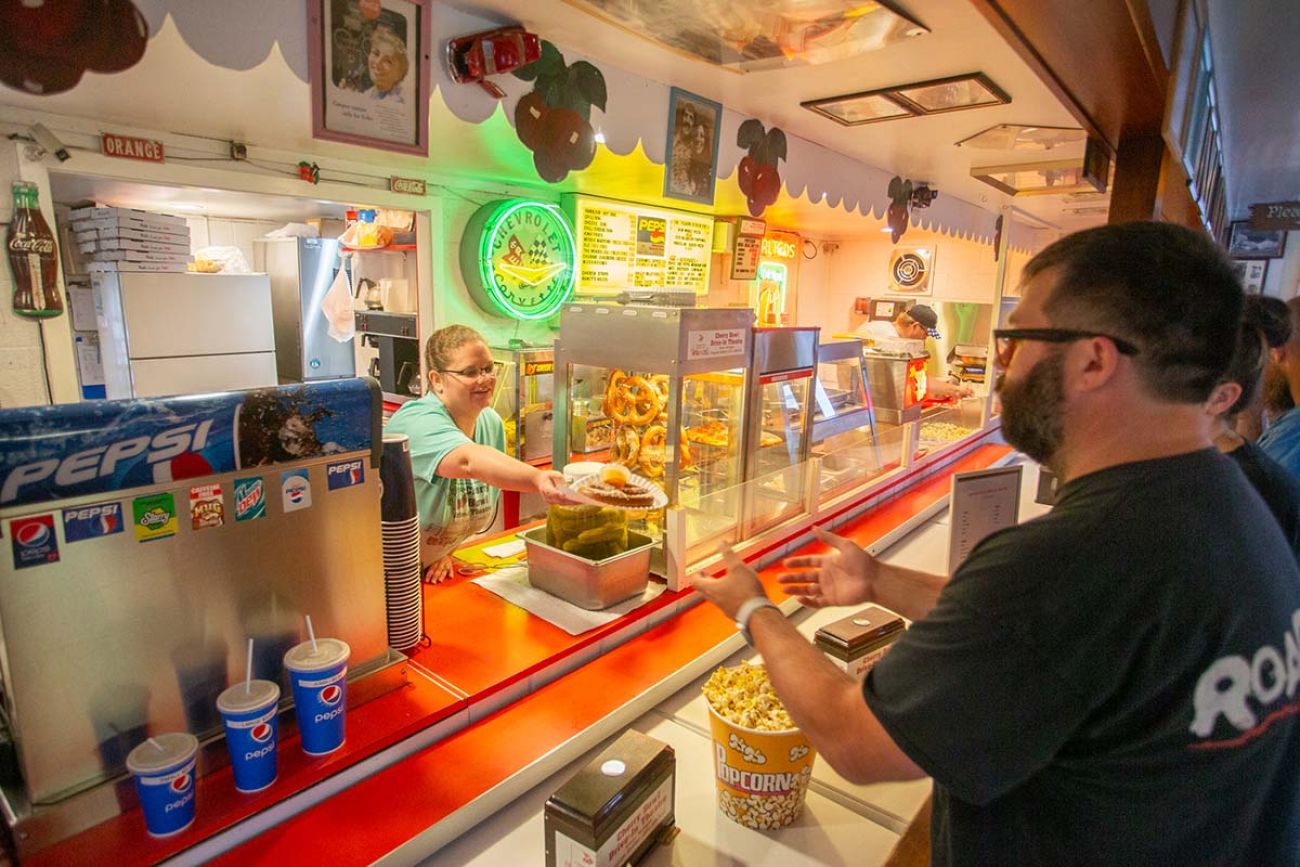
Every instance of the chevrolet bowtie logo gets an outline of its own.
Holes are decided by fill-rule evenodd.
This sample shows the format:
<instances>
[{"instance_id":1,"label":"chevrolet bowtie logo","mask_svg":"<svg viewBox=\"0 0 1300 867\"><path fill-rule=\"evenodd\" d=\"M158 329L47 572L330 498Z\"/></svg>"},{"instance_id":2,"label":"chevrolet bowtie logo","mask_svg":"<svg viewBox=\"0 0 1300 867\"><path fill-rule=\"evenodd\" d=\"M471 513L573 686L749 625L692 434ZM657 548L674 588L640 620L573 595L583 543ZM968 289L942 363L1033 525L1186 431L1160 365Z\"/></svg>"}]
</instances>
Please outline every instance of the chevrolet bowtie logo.
<instances>
[{"instance_id":1,"label":"chevrolet bowtie logo","mask_svg":"<svg viewBox=\"0 0 1300 867\"><path fill-rule=\"evenodd\" d=\"M527 266L498 262L496 266L499 271L513 278L523 285L535 286L545 282L568 267L562 263L553 263L537 266Z\"/></svg>"}]
</instances>

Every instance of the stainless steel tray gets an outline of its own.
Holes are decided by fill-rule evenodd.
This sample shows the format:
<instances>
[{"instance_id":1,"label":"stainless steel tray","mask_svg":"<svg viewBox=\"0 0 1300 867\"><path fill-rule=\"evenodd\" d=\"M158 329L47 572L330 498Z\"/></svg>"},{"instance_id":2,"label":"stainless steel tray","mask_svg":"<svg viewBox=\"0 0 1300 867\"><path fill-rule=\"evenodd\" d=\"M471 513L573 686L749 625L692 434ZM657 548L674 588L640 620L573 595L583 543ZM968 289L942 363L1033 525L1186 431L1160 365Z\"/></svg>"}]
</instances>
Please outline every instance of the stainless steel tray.
<instances>
[{"instance_id":1,"label":"stainless steel tray","mask_svg":"<svg viewBox=\"0 0 1300 867\"><path fill-rule=\"evenodd\" d=\"M652 538L629 530L629 549L623 553L600 561L593 561L545 544L546 527L541 526L520 534L525 541L530 583L534 586L580 607L590 610L600 610L643 592L648 584Z\"/></svg>"}]
</instances>

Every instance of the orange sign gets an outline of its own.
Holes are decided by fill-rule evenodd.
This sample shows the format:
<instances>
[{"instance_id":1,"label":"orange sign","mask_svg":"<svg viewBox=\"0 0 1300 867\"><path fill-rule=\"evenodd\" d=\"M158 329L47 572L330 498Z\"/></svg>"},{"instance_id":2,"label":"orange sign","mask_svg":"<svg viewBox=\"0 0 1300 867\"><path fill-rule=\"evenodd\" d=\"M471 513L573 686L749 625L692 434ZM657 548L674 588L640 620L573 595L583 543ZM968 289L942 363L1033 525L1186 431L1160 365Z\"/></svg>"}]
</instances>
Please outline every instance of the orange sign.
<instances>
[{"instance_id":1,"label":"orange sign","mask_svg":"<svg viewBox=\"0 0 1300 867\"><path fill-rule=\"evenodd\" d=\"M800 242L799 236L792 233L780 232L769 232L762 240L762 257L766 259L794 259L798 258Z\"/></svg>"},{"instance_id":2,"label":"orange sign","mask_svg":"<svg viewBox=\"0 0 1300 867\"><path fill-rule=\"evenodd\" d=\"M113 157L160 163L164 161L164 147L161 141L139 138L108 133L104 133L101 137L101 151L104 155Z\"/></svg>"}]
</instances>

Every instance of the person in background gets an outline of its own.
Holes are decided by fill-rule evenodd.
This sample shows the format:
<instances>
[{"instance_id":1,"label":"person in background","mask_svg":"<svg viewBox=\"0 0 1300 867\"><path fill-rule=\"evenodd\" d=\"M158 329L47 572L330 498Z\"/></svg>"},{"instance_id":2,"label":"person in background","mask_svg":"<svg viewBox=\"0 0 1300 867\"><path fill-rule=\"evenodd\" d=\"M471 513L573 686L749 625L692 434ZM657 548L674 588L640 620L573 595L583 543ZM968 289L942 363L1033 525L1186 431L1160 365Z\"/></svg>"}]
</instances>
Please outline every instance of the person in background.
<instances>
[{"instance_id":1,"label":"person in background","mask_svg":"<svg viewBox=\"0 0 1300 867\"><path fill-rule=\"evenodd\" d=\"M929 306L917 304L899 312L892 322L880 320L868 324L867 329L868 335L880 337L893 337L921 341L929 357L926 364L926 397L938 400L969 397L974 393L971 387L952 383L943 372L942 365L935 340L940 338L937 313Z\"/></svg>"},{"instance_id":2,"label":"person in background","mask_svg":"<svg viewBox=\"0 0 1300 867\"><path fill-rule=\"evenodd\" d=\"M818 530L828 553L789 558L779 581L802 603L814 607L874 602L916 620L863 679L855 680L829 662L768 600L755 572L724 545L727 572L720 578L697 577L694 587L732 619L760 651L776 692L814 747L840 774L855 783L933 777L932 863L937 865L1182 864L1300 864L1300 728L1294 654L1300 631L1300 569L1275 520L1232 462L1213 449L1206 404L1233 359L1243 297L1227 259L1205 235L1168 223L1112 224L1067 236L1047 247L1024 267L1020 302L996 335L1003 431L1007 442L1054 471L1062 483L1050 513L983 538L948 582L941 576L882 566L855 543Z\"/></svg>"},{"instance_id":3,"label":"person in background","mask_svg":"<svg viewBox=\"0 0 1300 867\"><path fill-rule=\"evenodd\" d=\"M1271 418L1278 416L1293 406L1285 376L1275 362L1276 353L1289 341L1291 333L1290 313L1285 302L1272 296L1246 295L1247 317L1257 325L1264 337L1269 351L1265 356L1263 378L1253 396L1236 415L1233 429L1251 444L1257 442Z\"/></svg>"},{"instance_id":4,"label":"person in background","mask_svg":"<svg viewBox=\"0 0 1300 867\"><path fill-rule=\"evenodd\" d=\"M1250 294L1246 298L1236 351L1223 380L1211 395L1207 410L1215 420L1212 432L1215 446L1235 462L1272 512L1298 559L1300 559L1300 479L1290 473L1237 431L1234 420L1248 407L1253 404L1261 391L1270 347L1285 345L1290 336L1290 324L1285 304L1277 299Z\"/></svg>"},{"instance_id":5,"label":"person in background","mask_svg":"<svg viewBox=\"0 0 1300 867\"><path fill-rule=\"evenodd\" d=\"M393 25L381 20L372 32L367 63L372 86L364 94L379 100L389 100L400 104L404 99L402 84L409 70L409 62L405 40L398 33Z\"/></svg>"},{"instance_id":6,"label":"person in background","mask_svg":"<svg viewBox=\"0 0 1300 867\"><path fill-rule=\"evenodd\" d=\"M1291 337L1284 345L1273 352L1273 370L1270 384L1271 388L1282 392L1273 401L1285 399L1291 404L1291 408L1282 411L1259 437L1258 444L1266 454L1294 475L1300 476L1300 407L1295 406L1300 400L1300 297L1286 301L1291 329Z\"/></svg>"},{"instance_id":7,"label":"person in background","mask_svg":"<svg viewBox=\"0 0 1300 867\"><path fill-rule=\"evenodd\" d=\"M491 405L498 377L491 352L481 334L465 325L451 325L434 332L427 341L425 351L429 388L423 397L405 403L390 419L384 432L408 435L421 530L421 556L425 580L436 584L452 574L452 551L472 536L486 530L493 522L501 489L537 493L549 504L571 504L576 502L565 493L565 479L558 471L542 470L505 455L504 423Z\"/></svg>"}]
</instances>

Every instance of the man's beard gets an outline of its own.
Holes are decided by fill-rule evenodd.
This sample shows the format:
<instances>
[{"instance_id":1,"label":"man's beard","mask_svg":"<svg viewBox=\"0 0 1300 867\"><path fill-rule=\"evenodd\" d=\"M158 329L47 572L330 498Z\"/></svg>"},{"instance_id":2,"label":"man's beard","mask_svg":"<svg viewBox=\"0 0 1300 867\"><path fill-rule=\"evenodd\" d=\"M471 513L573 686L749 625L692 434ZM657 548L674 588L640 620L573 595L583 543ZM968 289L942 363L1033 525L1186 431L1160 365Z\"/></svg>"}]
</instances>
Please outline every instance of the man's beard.
<instances>
[{"instance_id":1,"label":"man's beard","mask_svg":"<svg viewBox=\"0 0 1300 867\"><path fill-rule=\"evenodd\" d=\"M1064 413L1063 372L1064 354L1059 352L1052 352L1035 366L1022 381L1007 384L1005 373L999 376L995 388L1000 398L1002 407L1002 431L1007 442L1038 463L1050 465L1062 445Z\"/></svg>"}]
</instances>

